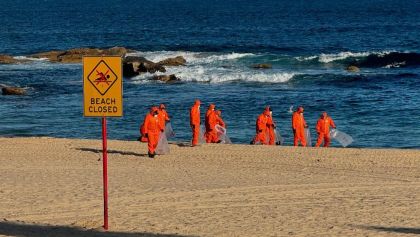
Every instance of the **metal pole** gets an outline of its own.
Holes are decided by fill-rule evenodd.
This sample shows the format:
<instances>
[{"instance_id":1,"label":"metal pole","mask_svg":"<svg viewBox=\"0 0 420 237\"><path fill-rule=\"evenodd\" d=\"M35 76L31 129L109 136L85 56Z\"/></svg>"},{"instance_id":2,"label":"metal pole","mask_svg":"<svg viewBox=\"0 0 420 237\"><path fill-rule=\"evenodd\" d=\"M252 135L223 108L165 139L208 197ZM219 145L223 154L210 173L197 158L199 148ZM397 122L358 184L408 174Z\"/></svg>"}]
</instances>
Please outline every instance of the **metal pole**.
<instances>
[{"instance_id":1,"label":"metal pole","mask_svg":"<svg viewBox=\"0 0 420 237\"><path fill-rule=\"evenodd\" d=\"M102 129L103 149L103 185L104 205L104 224L103 226L105 230L108 230L108 173L107 168L108 164L107 153L107 134L106 121L106 117L102 117Z\"/></svg>"}]
</instances>

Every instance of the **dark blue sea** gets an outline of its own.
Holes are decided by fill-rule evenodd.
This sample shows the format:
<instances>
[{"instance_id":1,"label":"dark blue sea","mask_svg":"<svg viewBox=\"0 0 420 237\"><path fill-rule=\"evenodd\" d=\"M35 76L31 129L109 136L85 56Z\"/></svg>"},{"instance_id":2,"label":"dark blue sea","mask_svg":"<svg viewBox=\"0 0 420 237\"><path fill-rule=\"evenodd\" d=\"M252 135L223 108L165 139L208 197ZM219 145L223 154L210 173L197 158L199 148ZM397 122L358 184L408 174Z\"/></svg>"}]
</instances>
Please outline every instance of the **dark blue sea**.
<instances>
[{"instance_id":1,"label":"dark blue sea","mask_svg":"<svg viewBox=\"0 0 420 237\"><path fill-rule=\"evenodd\" d=\"M233 143L249 143L255 131L255 120L267 104L272 107L274 117L287 145L291 145L292 139L290 106L305 106L305 116L314 134L316 121L322 111L327 111L335 121L338 128L354 138L353 147L420 148L420 0L366 0L352 1L330 0L304 1L268 0L262 1L236 0L152 0L125 1L99 0L86 1L76 0L17 0L12 1L0 1L0 54L9 54L17 57L45 51L84 47L106 47L123 46L136 51L130 54L143 56L153 61L181 55L187 59L186 67L167 67L168 72L181 78L182 83L168 84L150 81L151 73L124 79L124 118L109 118L109 137L113 139L137 140L139 123L151 105L166 103L176 134L174 140L185 141L190 139L188 111L196 97L204 102L202 113L210 102L222 110ZM28 88L27 96L0 96L0 136L43 136L99 139L101 135L100 118L83 118L82 103L82 64L57 64L42 60L33 60L30 64L0 65L0 83ZM258 70L248 67L257 63L271 63L272 69ZM358 64L362 70L358 74L345 71L348 64Z\"/></svg>"}]
</instances>

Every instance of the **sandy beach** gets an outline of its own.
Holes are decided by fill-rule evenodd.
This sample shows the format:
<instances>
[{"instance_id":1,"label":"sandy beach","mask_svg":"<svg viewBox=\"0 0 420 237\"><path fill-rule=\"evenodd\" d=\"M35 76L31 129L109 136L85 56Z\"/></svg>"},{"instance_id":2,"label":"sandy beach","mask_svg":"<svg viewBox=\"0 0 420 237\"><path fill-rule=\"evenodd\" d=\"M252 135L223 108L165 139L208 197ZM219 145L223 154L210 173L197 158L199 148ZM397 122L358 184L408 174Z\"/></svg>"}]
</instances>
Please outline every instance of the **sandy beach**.
<instances>
[{"instance_id":1,"label":"sandy beach","mask_svg":"<svg viewBox=\"0 0 420 237\"><path fill-rule=\"evenodd\" d=\"M379 149L328 149L234 145L202 145L194 148L172 144L170 155L160 156L153 160L147 157L146 144L132 141L109 141L109 187L110 229L108 233L102 232L102 165L100 140L87 140L44 138L0 138L0 235L7 236L215 236L407 236L420 234L420 150Z\"/></svg>"}]
</instances>

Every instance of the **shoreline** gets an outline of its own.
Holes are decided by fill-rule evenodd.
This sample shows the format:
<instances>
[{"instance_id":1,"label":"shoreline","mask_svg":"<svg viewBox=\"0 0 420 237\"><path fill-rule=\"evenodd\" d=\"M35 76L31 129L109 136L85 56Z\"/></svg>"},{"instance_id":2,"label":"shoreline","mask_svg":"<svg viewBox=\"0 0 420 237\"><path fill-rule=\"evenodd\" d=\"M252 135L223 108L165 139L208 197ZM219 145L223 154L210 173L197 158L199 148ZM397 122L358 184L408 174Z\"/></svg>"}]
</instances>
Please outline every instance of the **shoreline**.
<instances>
[{"instance_id":1,"label":"shoreline","mask_svg":"<svg viewBox=\"0 0 420 237\"><path fill-rule=\"evenodd\" d=\"M102 138L82 138L62 137L40 136L12 136L14 135L8 136L4 136L0 135L0 139L39 139L54 139L77 140L96 140L102 144ZM326 149L356 149L379 150L420 150L420 147L362 147L357 147L351 146L349 147L331 146ZM303 146L295 147L291 144L283 145L253 145L246 143L219 144L215 144L212 145L229 145L252 146L257 146L278 147L276 148L287 147L298 148L299 150ZM190 141L183 141L179 140L179 141L170 140L167 142L171 145L177 145L181 144L186 147L186 144L190 144ZM108 139L108 141L134 142L141 143L136 140L112 139ZM314 145L310 147L304 147L307 148L316 148ZM200 144L200 146L205 145L210 145L208 144ZM325 149L325 148L321 146L320 149ZM141 144L147 144L146 142Z\"/></svg>"}]
</instances>

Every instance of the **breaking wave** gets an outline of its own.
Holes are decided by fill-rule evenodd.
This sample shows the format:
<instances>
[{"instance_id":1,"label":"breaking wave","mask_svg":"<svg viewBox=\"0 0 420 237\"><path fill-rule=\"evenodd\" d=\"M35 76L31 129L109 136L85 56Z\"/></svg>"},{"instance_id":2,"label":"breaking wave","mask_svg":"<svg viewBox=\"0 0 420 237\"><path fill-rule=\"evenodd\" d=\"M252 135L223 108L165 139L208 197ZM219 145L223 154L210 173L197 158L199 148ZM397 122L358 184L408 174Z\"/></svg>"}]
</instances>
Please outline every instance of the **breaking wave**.
<instances>
[{"instance_id":1,"label":"breaking wave","mask_svg":"<svg viewBox=\"0 0 420 237\"><path fill-rule=\"evenodd\" d=\"M158 62L163 60L167 58L181 56L185 58L188 64L206 64L219 62L223 61L240 59L240 58L256 56L256 54L248 53L233 53L235 52L229 53L220 54L201 52L175 51L151 51L149 52L137 52L129 53L128 56L140 56L145 58L154 62Z\"/></svg>"},{"instance_id":2,"label":"breaking wave","mask_svg":"<svg viewBox=\"0 0 420 237\"><path fill-rule=\"evenodd\" d=\"M195 65L197 66L170 68L168 67L166 73L156 73L155 75L174 74L183 81L192 82L199 82L218 83L238 81L247 82L281 83L289 82L296 74L291 72L270 71L258 71L250 69L229 69L223 68L207 67L199 65ZM153 75L148 73L145 73L131 79L137 83L143 83L151 78Z\"/></svg>"},{"instance_id":3,"label":"breaking wave","mask_svg":"<svg viewBox=\"0 0 420 237\"><path fill-rule=\"evenodd\" d=\"M296 73L283 71L274 69L266 70L256 70L249 67L251 63L241 64L236 61L240 59L247 58L259 57L260 55L249 53L220 53L198 52L176 51L157 51L155 52L140 52L130 53L129 56L139 56L144 57L154 62L158 62L167 58L181 56L185 58L187 62L186 66L180 67L174 67L166 66L166 73L160 73L150 74L148 73L142 74L131 79L135 83L144 83L150 79L155 75L165 75L174 74L183 81L188 82L198 82L219 83L236 81L251 82L280 83L288 82Z\"/></svg>"}]
</instances>

